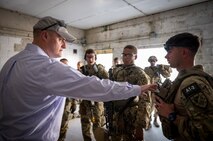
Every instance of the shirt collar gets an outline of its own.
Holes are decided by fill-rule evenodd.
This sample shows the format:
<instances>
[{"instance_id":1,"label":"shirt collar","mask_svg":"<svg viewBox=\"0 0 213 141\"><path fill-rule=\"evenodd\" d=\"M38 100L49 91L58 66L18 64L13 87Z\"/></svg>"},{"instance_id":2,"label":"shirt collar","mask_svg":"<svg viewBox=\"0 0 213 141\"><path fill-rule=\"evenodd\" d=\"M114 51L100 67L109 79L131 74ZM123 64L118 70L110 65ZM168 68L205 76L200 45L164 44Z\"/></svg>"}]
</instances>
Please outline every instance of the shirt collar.
<instances>
[{"instance_id":1,"label":"shirt collar","mask_svg":"<svg viewBox=\"0 0 213 141\"><path fill-rule=\"evenodd\" d=\"M38 46L34 44L30 43L28 43L25 49L28 50L36 52L41 55L46 56L49 58L49 56L43 51L45 50L43 50Z\"/></svg>"}]
</instances>

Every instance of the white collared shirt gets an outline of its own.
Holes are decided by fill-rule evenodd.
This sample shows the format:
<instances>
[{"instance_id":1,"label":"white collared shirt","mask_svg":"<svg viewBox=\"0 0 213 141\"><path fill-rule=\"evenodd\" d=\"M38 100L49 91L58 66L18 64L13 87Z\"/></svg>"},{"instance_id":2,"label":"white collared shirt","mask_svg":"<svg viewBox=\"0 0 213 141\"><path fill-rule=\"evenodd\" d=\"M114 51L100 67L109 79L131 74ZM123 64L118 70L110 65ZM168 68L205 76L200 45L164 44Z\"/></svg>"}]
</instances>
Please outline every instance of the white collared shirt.
<instances>
[{"instance_id":1,"label":"white collared shirt","mask_svg":"<svg viewBox=\"0 0 213 141\"><path fill-rule=\"evenodd\" d=\"M29 140L30 141L57 141L59 136L60 128L64 108L65 98L63 97L69 97L79 99L84 99L96 101L107 101L125 99L129 98L131 96L136 96L140 94L141 90L140 86L130 85L124 82L120 83L115 82L105 79L100 80L100 79L94 76L91 77L85 76L78 71L71 67L63 64L56 60L51 58L39 47L33 44L28 44L24 50L8 60L0 72L0 140L4 140L3 138L10 140L19 141Z\"/></svg>"}]
</instances>

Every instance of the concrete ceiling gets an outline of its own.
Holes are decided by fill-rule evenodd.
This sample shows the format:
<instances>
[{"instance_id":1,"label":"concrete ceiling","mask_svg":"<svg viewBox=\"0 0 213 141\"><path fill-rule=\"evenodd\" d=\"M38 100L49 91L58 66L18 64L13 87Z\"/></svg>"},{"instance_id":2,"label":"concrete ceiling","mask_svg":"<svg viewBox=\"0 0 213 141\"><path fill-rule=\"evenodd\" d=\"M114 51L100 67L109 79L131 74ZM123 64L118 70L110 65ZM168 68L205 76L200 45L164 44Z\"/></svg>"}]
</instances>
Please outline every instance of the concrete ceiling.
<instances>
[{"instance_id":1,"label":"concrete ceiling","mask_svg":"<svg viewBox=\"0 0 213 141\"><path fill-rule=\"evenodd\" d=\"M0 0L0 7L40 18L46 16L51 16L60 19L64 20L68 25L81 29L88 29L106 25L123 21L143 16L145 16L169 10L187 6L206 1L208 0Z\"/></svg>"}]
</instances>

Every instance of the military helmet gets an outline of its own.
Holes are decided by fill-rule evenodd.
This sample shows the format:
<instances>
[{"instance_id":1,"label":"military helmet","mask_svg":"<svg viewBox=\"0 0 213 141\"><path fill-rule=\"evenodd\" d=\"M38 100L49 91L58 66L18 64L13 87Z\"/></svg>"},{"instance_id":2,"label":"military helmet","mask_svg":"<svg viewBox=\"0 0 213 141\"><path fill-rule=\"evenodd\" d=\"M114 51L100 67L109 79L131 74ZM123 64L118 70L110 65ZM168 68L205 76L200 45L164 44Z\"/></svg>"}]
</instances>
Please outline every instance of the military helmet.
<instances>
[{"instance_id":1,"label":"military helmet","mask_svg":"<svg viewBox=\"0 0 213 141\"><path fill-rule=\"evenodd\" d=\"M148 58L148 62L151 62L153 59L156 63L158 61L156 57L157 56L151 56Z\"/></svg>"}]
</instances>

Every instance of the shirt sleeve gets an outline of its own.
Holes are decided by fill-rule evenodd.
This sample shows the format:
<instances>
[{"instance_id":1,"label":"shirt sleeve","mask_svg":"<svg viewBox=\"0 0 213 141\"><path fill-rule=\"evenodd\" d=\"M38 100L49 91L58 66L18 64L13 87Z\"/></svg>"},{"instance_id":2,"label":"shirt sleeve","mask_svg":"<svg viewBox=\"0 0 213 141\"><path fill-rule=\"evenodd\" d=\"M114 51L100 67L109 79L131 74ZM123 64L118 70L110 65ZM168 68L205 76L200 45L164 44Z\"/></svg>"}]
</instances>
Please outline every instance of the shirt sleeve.
<instances>
[{"instance_id":1,"label":"shirt sleeve","mask_svg":"<svg viewBox=\"0 0 213 141\"><path fill-rule=\"evenodd\" d=\"M111 81L108 79L104 79L100 80L98 77L94 76L86 76L82 74L78 71L68 66L66 66L58 62L54 62L56 63L51 63L48 67L43 70L43 74L41 74L45 76L45 80L46 81L42 82L42 87L44 87L53 95L64 96L66 97L77 98L96 101L108 101L126 99L130 97L137 96L141 94L141 87L136 85L132 85L126 82L119 83L117 82Z\"/></svg>"}]
</instances>

